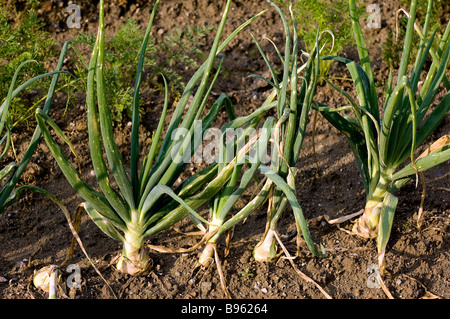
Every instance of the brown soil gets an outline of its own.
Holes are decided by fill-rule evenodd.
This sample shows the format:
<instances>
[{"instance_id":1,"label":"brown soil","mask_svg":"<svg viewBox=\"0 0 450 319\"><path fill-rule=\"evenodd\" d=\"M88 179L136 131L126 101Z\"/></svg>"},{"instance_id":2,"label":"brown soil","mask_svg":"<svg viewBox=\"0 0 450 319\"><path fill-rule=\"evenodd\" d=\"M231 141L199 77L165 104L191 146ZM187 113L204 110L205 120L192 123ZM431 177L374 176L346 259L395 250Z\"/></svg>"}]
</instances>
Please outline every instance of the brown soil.
<instances>
[{"instance_id":1,"label":"brown soil","mask_svg":"<svg viewBox=\"0 0 450 319\"><path fill-rule=\"evenodd\" d=\"M314 157L311 134L306 139L298 165L297 193L315 241L322 243L327 250L327 257L314 258L301 242L301 253L294 261L296 268L311 278L334 299L386 299L383 289L369 287L370 265L377 264L376 242L349 235L345 230L351 230L352 220L338 226L322 222L321 216L337 217L356 212L363 207L365 198L364 190L353 156L345 138L318 115L315 144L317 166ZM422 227L417 229L417 216L422 188L411 181L398 192L399 202L386 255L388 275L383 280L394 298L416 299L437 296L445 299L450 297L449 223L449 162L425 173L427 190ZM82 220L80 235L88 253L110 286L96 273L78 247L70 263L81 266L82 288L67 293L73 298L200 299L220 299L225 297L216 266L205 269L196 269L197 257L201 250L180 254L151 252L155 268L147 275L138 278L117 273L112 262L121 251L120 244L104 235L85 214ZM64 260L72 238L66 219L58 208L42 196L29 193L0 217L0 299L21 299L46 298L46 294L35 288L31 282L33 272L41 266L27 266L31 260L57 264ZM220 241L219 250L223 275L232 299L319 299L325 297L317 287L301 278L288 260L282 257L274 264L256 263L252 257L252 251L264 232L266 212L260 210L234 229L229 255L223 257L224 241ZM215 89L215 93L226 92L231 96L238 114L247 114L258 107L269 89L261 80L247 77L252 73L268 75L268 71L248 32L242 32L225 51L224 74ZM170 0L160 2L153 33L157 39L174 29L188 25L218 24L224 1L197 0L193 1ZM21 183L31 183L52 192L73 212L82 200L71 188L49 153L47 146L42 141ZM94 185L86 142L87 136L83 94L79 94L77 106L64 116L66 95L60 93L56 98L51 115L70 138L82 160L81 172L86 181ZM280 18L273 8L264 1L238 1L233 3L225 34L262 9L268 9L264 16L256 21L247 29L260 38L266 35L282 49L284 40ZM381 44L394 23L394 13L399 7L399 0L382 3L382 29L364 29L381 93L389 72L381 59ZM132 17L145 26L152 7L145 1L116 1L108 5L106 11L107 31L113 34L126 19ZM39 13L47 23L47 28L60 43L73 37L79 30L66 28L66 3L61 2L61 6L40 9ZM188 248L197 243L201 237L189 237L170 229L148 239L149 244L175 248ZM160 97L148 97L141 133L143 147L156 126L161 107ZM296 230L291 210L287 209L282 218L278 230L287 249L296 254ZM97 1L78 0L82 13L82 31L93 32L97 29ZM330 105L343 105L345 101L327 87L318 87L315 99ZM117 133L117 140L123 154L127 154L130 129L125 125ZM450 119L448 115L427 143L450 132ZM15 136L15 145L23 145L31 134L24 132ZM185 233L194 230L186 220L175 225ZM339 76L346 75L340 66L333 66L331 73ZM350 47L342 53L355 60L355 49ZM276 56L272 47L266 43L265 48L274 62ZM217 125L226 119L219 118Z\"/></svg>"}]
</instances>

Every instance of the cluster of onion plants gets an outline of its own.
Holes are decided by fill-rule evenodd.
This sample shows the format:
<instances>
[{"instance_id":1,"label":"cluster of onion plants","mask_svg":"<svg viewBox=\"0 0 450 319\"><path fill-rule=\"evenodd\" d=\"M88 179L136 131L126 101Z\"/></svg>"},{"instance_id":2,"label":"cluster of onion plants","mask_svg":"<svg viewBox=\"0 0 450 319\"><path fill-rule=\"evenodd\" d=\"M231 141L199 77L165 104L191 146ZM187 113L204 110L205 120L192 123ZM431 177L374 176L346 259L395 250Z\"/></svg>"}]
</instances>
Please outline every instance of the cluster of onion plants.
<instances>
[{"instance_id":1,"label":"cluster of onion plants","mask_svg":"<svg viewBox=\"0 0 450 319\"><path fill-rule=\"evenodd\" d=\"M419 148L436 129L450 109L450 84L446 75L446 70L450 60L450 22L446 27L441 38L437 39L437 29L429 30L432 0L428 1L427 15L422 29L415 22L417 0L411 2L401 61L396 75L397 79L395 84L392 70L387 85L383 108L379 107L372 66L357 13L355 0L349 0L350 14L361 65L349 59L333 56L323 57L324 60L331 60L345 64L353 81L358 101L354 100L349 93L328 81L330 85L348 99L350 106L341 108L329 107L319 102L318 110L331 124L346 136L355 157L366 192L366 201L363 213L356 222L353 228L354 233L365 238L376 238L380 270L385 271L385 251L391 230L398 200L394 193L414 177L418 180L423 172L450 159L450 137L444 136L431 145L420 157L415 153ZM415 30L420 37L420 45L414 61L411 56L412 37ZM430 56L432 61L428 71L424 68ZM352 114L339 112L345 109L352 109ZM438 94L443 87L446 93L443 97Z\"/></svg>"},{"instance_id":2,"label":"cluster of onion plants","mask_svg":"<svg viewBox=\"0 0 450 319\"><path fill-rule=\"evenodd\" d=\"M289 202L293 210L299 235L303 236L310 251L317 256L325 256L325 250L319 251L312 239L302 210L297 198L295 188L296 163L299 157L305 135L309 115L317 82L319 67L319 50L317 44L311 53L307 54L307 62L300 66L298 38L294 21L292 35L283 11L269 0L279 13L283 22L286 39L284 56L278 54L283 66L283 72L279 80L271 63L255 37L253 38L271 73L272 80L257 75L253 75L271 84L274 88L259 109L264 110L268 107L276 108L276 117L269 117L257 133L251 134L261 119L256 117L240 134L235 134L237 143L226 143L227 125L222 130L221 143L223 151L219 155L220 165L225 166L231 158L228 153L238 152L243 142L239 143L239 139L256 138L249 155L233 169L232 177L222 190L218 192L210 203L210 224L207 244L199 259L199 265L208 266L213 259L217 241L222 234L244 220L251 214L262 207L265 202L269 202L267 228L261 241L254 250L253 255L258 262L274 262L277 257L276 230L278 221ZM266 179L260 184L261 188L248 203L231 217L227 216L258 172Z\"/></svg>"},{"instance_id":3,"label":"cluster of onion plants","mask_svg":"<svg viewBox=\"0 0 450 319\"><path fill-rule=\"evenodd\" d=\"M145 239L173 225L189 215L194 222L206 221L196 213L196 209L208 202L231 177L236 161L220 168L214 164L185 181L175 191L171 188L181 175L188 159L192 157L195 151L194 131L199 130L203 133L210 127L221 107L229 105L225 96L221 95L204 116L205 107L212 88L219 75L220 65L215 75L212 71L218 55L239 32L259 15L255 16L243 24L221 43L219 43L232 1L228 0L207 60L190 79L174 110L164 138L162 136L169 100L167 83L165 93L165 102L157 129L153 136L148 154L140 164L138 135L139 123L139 93L145 52L158 2L154 6L140 52L133 96L130 167L128 175L122 156L115 142L110 111L106 101L106 91L104 75L105 41L104 2L100 0L99 24L96 42L90 60L88 74L86 98L90 154L96 177L101 193L95 190L85 183L50 133L50 127L70 145L69 141L51 118L39 110L35 113L44 137L55 159L68 181L84 200L84 208L99 228L105 233L123 244L123 253L117 264L117 269L124 273L135 275L144 274L151 268L152 262L145 248ZM235 125L245 125L245 121L251 121L252 115L241 120L235 119ZM114 178L118 189L112 187L110 177ZM106 154L106 162L103 155L103 148ZM191 94L193 99L189 101Z\"/></svg>"}]
</instances>

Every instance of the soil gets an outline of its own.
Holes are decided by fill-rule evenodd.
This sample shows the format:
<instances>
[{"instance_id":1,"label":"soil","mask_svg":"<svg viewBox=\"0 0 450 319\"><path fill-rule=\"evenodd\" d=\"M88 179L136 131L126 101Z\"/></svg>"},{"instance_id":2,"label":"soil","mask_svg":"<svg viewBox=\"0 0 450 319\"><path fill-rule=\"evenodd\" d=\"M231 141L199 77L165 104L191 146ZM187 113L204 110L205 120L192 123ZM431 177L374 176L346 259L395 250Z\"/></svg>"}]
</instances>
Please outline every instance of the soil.
<instances>
[{"instance_id":1,"label":"soil","mask_svg":"<svg viewBox=\"0 0 450 319\"><path fill-rule=\"evenodd\" d=\"M218 248L223 277L231 297L235 299L321 299L326 297L317 287L300 276L298 270L313 280L334 299L387 299L387 294L369 282L373 274L372 264L377 264L376 242L350 235L353 219L339 225L326 224L323 215L335 218L359 211L364 205L365 193L352 153L344 136L340 134L319 115L317 119L314 156L311 123L297 166L299 170L296 181L297 194L315 242L323 244L327 251L327 257L317 258L309 253L304 242L300 242L300 252L292 263L282 255L275 264L257 263L252 256L252 251L264 233L267 212L262 208L233 230L229 253L224 257L225 242L221 239ZM425 172L426 188L422 228L416 227L422 189L412 180L397 193L399 202L386 254L387 275L382 279L394 298L413 299L436 297L450 298L449 217L450 162ZM108 284L98 275L78 246L70 262L81 269L81 288L66 291L66 298L87 299L225 299L216 264L204 270L195 266L201 249L186 253L162 253L151 250L154 267L148 275L137 277L121 274L114 267L114 259L122 252L119 243L104 235L84 213L82 217L80 236L88 254ZM43 299L48 295L32 285L32 274L44 264L60 264L66 257L72 238L66 219L57 206L41 195L26 192L23 198L0 216L0 299ZM280 48L284 47L282 23L276 11L264 1L253 0L249 1L233 1L231 13L224 32L228 34L241 23L264 8L269 10L237 37L224 52L224 74L212 94L227 93L232 99L238 115L247 114L258 107L270 89L262 80L247 77L254 73L268 76L268 71L248 31L260 38L267 36ZM195 0L191 1L170 0L160 2L152 33L157 41L174 29L196 24L218 25L224 1ZM73 213L82 200L68 184L45 144L42 140L20 184L33 184L52 192ZM86 181L95 187L87 144L86 115L84 111L84 95L80 93L73 108L65 115L66 95L59 92L50 114L73 143L81 159L81 174ZM44 6L37 11L47 24L46 28L61 44L81 31L96 32L98 1L76 0L81 9L81 29L67 29L67 1L53 1L53 7ZM400 6L400 0L381 3L382 27L377 29L364 28L378 84L379 96L383 96L388 70L381 58L381 45L394 25L395 12ZM134 18L145 27L153 6L146 1L107 0L106 12L107 32L113 34L127 18ZM175 248L190 248L201 238L184 234L195 229L185 220L147 240L149 244ZM145 113L141 130L142 154L157 123L162 107L161 98L156 95L145 98ZM292 211L287 209L280 221L278 231L285 246L295 256L297 235ZM327 86L319 86L315 99L329 105L344 105L346 101ZM117 142L127 162L130 127L125 124L117 130ZM31 133L25 130L14 135L19 159ZM450 119L449 114L425 145L450 132ZM330 73L336 76L348 76L340 65L333 65ZM357 60L355 47L350 46L341 54ZM276 54L271 45L262 41L272 61L276 61ZM442 20L448 21L448 8L443 5ZM227 115L221 114L215 125L221 125ZM347 90L352 89L348 81L341 81ZM74 270L70 270L62 275L67 280ZM206 208L199 213L207 214Z\"/></svg>"}]
</instances>

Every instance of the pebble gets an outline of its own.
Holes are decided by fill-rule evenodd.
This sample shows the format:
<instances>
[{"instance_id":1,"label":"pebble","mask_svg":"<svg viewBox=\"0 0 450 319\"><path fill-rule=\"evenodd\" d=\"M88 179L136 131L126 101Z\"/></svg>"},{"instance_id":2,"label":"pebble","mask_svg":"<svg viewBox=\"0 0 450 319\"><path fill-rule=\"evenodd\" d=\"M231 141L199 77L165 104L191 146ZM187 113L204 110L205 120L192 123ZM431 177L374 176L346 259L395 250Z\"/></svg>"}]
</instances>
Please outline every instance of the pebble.
<instances>
[{"instance_id":1,"label":"pebble","mask_svg":"<svg viewBox=\"0 0 450 319\"><path fill-rule=\"evenodd\" d=\"M3 283L8 281L5 277L1 277L0 275L0 283Z\"/></svg>"}]
</instances>

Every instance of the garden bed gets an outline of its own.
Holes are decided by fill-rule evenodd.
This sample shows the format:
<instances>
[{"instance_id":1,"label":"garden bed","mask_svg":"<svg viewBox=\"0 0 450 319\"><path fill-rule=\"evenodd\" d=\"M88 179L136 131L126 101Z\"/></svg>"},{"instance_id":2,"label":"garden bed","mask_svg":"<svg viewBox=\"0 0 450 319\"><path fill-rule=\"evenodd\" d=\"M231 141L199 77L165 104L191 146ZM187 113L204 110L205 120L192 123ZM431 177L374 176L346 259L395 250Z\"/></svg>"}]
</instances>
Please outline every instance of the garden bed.
<instances>
[{"instance_id":1,"label":"garden bed","mask_svg":"<svg viewBox=\"0 0 450 319\"><path fill-rule=\"evenodd\" d=\"M308 124L308 133L297 165L296 190L315 242L324 244L328 255L323 258L313 257L302 242L301 253L294 261L296 268L312 279L332 297L338 299L387 298L385 292L368 281L377 262L376 242L350 235L352 220L338 226L327 224L323 216L335 218L355 212L363 208L365 200L364 188L350 148L345 138L318 114L313 151L312 124ZM417 218L422 190L421 183L417 188L413 179L397 193L399 200L391 236L386 251L386 286L395 298L450 297L449 218L450 163L445 163L425 173L426 191L422 228L417 228ZM134 277L116 272L113 261L121 251L119 244L102 233L85 214L82 220L80 236L88 253L110 286L96 273L78 247L70 263L81 268L81 288L67 294L74 298L119 298L160 299L225 298L215 264L205 270L195 267L200 250L180 254L151 252L154 268L147 276ZM59 209L43 196L28 193L0 217L0 299L46 298L46 294L32 286L32 275L37 266L27 266L30 261L59 264L64 260L72 238L66 219ZM317 287L301 278L288 260L282 257L274 264L256 263L251 252L264 233L267 212L261 209L233 230L229 254L220 258L225 280L232 299L316 299L325 297ZM243 31L224 52L224 75L213 90L213 94L227 93L231 98L238 114L246 114L259 107L270 89L265 82L247 76L251 74L269 74L266 66L248 32ZM221 18L222 1L184 1L172 0L160 2L153 29L157 40L175 28L196 24L217 25ZM48 190L59 198L72 213L82 200L71 188L42 140L22 181ZM87 129L83 93L77 96L76 105L65 115L66 95L58 92L50 114L71 140L81 159L81 173L85 180L94 185L87 141ZM247 28L259 39L265 34L281 48L284 44L281 20L273 8L264 1L234 1L224 33L228 34L242 22L263 9L269 10ZM379 91L383 93L389 71L381 58L381 44L394 25L394 13L399 7L399 0L381 4L382 27L377 29L364 28ZM113 34L127 18L134 18L145 27L152 8L146 1L124 1L106 5L107 32ZM194 230L190 223L184 221L149 239L149 244L175 248L190 248L202 238L183 234ZM44 7L38 12L47 24L46 28L60 44L75 35L79 30L66 28L66 4L49 9ZM156 127L162 107L162 96L146 97L141 136L143 149ZM295 255L296 231L293 215L288 207L279 224L279 232L286 247ZM82 8L81 30L95 33L98 17L97 6L90 1L78 0L77 4ZM315 99L330 105L344 105L346 101L328 86L318 86ZM127 153L131 128L124 124L117 132L116 139L122 152ZM448 114L425 145L450 132L450 118ZM14 140L19 158L31 132L15 132ZM356 49L349 47L342 53L353 60L357 58ZM334 65L330 71L337 76L346 76L343 68ZM273 60L276 55L270 44L264 43ZM224 113L215 123L220 126L226 119ZM219 251L224 252L224 242L220 240ZM188 170L194 171L199 168L191 165ZM199 212L207 213L207 207ZM344 88L348 80L341 83Z\"/></svg>"}]
</instances>

